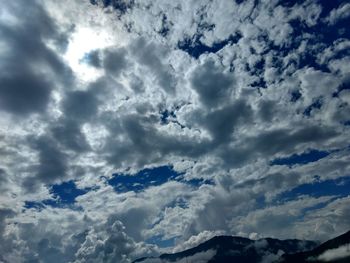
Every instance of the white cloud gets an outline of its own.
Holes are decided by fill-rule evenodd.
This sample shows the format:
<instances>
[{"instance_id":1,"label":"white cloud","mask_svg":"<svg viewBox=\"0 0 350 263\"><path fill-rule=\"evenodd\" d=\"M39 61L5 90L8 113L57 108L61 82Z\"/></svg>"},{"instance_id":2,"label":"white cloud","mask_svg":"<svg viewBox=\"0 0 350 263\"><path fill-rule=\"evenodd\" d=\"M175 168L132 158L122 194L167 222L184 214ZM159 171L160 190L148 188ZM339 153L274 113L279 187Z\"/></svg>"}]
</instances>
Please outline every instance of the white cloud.
<instances>
[{"instance_id":1,"label":"white cloud","mask_svg":"<svg viewBox=\"0 0 350 263\"><path fill-rule=\"evenodd\" d=\"M97 229L92 229L86 234L85 240L75 254L75 258L74 262L78 263L89 262L130 262L130 258L133 253L140 253L141 255L147 253L147 251L142 251L143 249L140 245L135 243L131 238L126 235L124 231L124 227L120 221L114 221L114 222L105 226L101 226Z\"/></svg>"},{"instance_id":2,"label":"white cloud","mask_svg":"<svg viewBox=\"0 0 350 263\"><path fill-rule=\"evenodd\" d=\"M312 224L314 220L307 220L308 216L319 212L320 210L311 209L315 206L329 202L333 197L310 198L312 197L301 197L300 199L286 202L284 204L267 207L262 209L258 209L243 216L234 218L232 219L231 224L232 232L249 233L256 232L265 237L277 237L287 239L287 238L310 239L317 239L322 236L321 232L315 231L311 231L305 232L307 225ZM298 219L304 217L303 213L307 213L307 216L300 223ZM308 209L312 210L309 212L304 212Z\"/></svg>"},{"instance_id":3,"label":"white cloud","mask_svg":"<svg viewBox=\"0 0 350 263\"><path fill-rule=\"evenodd\" d=\"M196 262L201 263L206 263L208 262L215 256L216 252L215 250L207 250L209 251L201 252L197 253L191 256L187 257L181 259L176 261L178 263Z\"/></svg>"},{"instance_id":4,"label":"white cloud","mask_svg":"<svg viewBox=\"0 0 350 263\"><path fill-rule=\"evenodd\" d=\"M147 259L141 262L148 263L166 263L170 262L183 263L206 263L208 262L215 256L216 252L216 251L211 249L211 250L206 251L202 252L199 252L191 256L185 257L182 258L174 261L170 261L162 259L157 259L159 258L153 259Z\"/></svg>"},{"instance_id":5,"label":"white cloud","mask_svg":"<svg viewBox=\"0 0 350 263\"><path fill-rule=\"evenodd\" d=\"M333 9L330 13L326 20L328 22L332 25L333 25L342 20L350 16L350 4L348 3L343 3L345 4L341 4L337 9Z\"/></svg>"},{"instance_id":6,"label":"white cloud","mask_svg":"<svg viewBox=\"0 0 350 263\"><path fill-rule=\"evenodd\" d=\"M330 262L332 261L341 259L346 257L350 257L350 244L345 244L347 245L344 245L334 249L330 249L324 252L316 258L319 260L323 262ZM309 259L309 261L312 261L312 259Z\"/></svg>"},{"instance_id":7,"label":"white cloud","mask_svg":"<svg viewBox=\"0 0 350 263\"><path fill-rule=\"evenodd\" d=\"M212 231L205 230L205 231L199 233L198 235L194 235L184 242L179 242L173 250L174 253L178 252L195 247L204 242L216 236L219 236L224 234L226 232L220 230Z\"/></svg>"}]
</instances>

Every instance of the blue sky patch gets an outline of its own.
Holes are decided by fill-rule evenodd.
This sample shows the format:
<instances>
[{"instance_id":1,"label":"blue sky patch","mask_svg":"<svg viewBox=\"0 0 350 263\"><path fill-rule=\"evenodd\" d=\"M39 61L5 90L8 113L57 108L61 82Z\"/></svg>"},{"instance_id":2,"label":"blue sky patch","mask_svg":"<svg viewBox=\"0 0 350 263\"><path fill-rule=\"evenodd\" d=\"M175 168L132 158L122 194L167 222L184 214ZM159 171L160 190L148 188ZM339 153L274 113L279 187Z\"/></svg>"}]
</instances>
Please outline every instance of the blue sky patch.
<instances>
[{"instance_id":1,"label":"blue sky patch","mask_svg":"<svg viewBox=\"0 0 350 263\"><path fill-rule=\"evenodd\" d=\"M300 99L302 95L299 90L294 90L296 91L291 92L291 102L295 102L299 100Z\"/></svg>"},{"instance_id":2,"label":"blue sky patch","mask_svg":"<svg viewBox=\"0 0 350 263\"><path fill-rule=\"evenodd\" d=\"M175 181L187 184L193 187L198 187L204 184L213 184L212 181L199 178L189 180L185 180L184 174L175 172L172 166L159 166L161 167L150 168L144 169L133 175L123 174L114 174L112 178L107 182L118 192L122 193L130 191L140 192L152 186L158 186L163 184L169 181Z\"/></svg>"},{"instance_id":3,"label":"blue sky patch","mask_svg":"<svg viewBox=\"0 0 350 263\"><path fill-rule=\"evenodd\" d=\"M320 99L318 99L305 109L303 115L304 113L304 115L309 117L311 114L314 108L315 109L320 109L322 106L322 100Z\"/></svg>"},{"instance_id":4,"label":"blue sky patch","mask_svg":"<svg viewBox=\"0 0 350 263\"><path fill-rule=\"evenodd\" d=\"M347 80L345 81L338 87L336 92L333 93L333 97L338 97L340 92L344 90L350 90L350 80Z\"/></svg>"},{"instance_id":5,"label":"blue sky patch","mask_svg":"<svg viewBox=\"0 0 350 263\"><path fill-rule=\"evenodd\" d=\"M165 183L176 178L179 174L174 171L171 166L162 166L160 167L152 168L148 168L140 171L134 175L114 174L112 179L108 180L108 183L114 187L117 192L125 192L132 191L139 192L151 186L157 186Z\"/></svg>"},{"instance_id":6,"label":"blue sky patch","mask_svg":"<svg viewBox=\"0 0 350 263\"><path fill-rule=\"evenodd\" d=\"M42 210L46 206L54 206L56 205L56 201L55 200L47 199L48 200L38 201L25 201L24 208L29 209L33 208L38 210Z\"/></svg>"},{"instance_id":7,"label":"blue sky patch","mask_svg":"<svg viewBox=\"0 0 350 263\"><path fill-rule=\"evenodd\" d=\"M161 115L161 122L162 124L166 124L169 123L169 118L176 118L176 115L174 111L165 110L160 113Z\"/></svg>"},{"instance_id":8,"label":"blue sky patch","mask_svg":"<svg viewBox=\"0 0 350 263\"><path fill-rule=\"evenodd\" d=\"M163 236L159 235L155 236L154 236L146 240L146 243L153 244L154 244L162 248L171 247L173 247L175 245L175 241L176 237L175 237L168 239L163 239Z\"/></svg>"},{"instance_id":9,"label":"blue sky patch","mask_svg":"<svg viewBox=\"0 0 350 263\"><path fill-rule=\"evenodd\" d=\"M315 210L321 209L325 207L335 199L337 198L333 198L329 200L324 202L319 203L313 206L304 208L302 211L302 215L300 215L300 219L302 219L304 214L310 211Z\"/></svg>"},{"instance_id":10,"label":"blue sky patch","mask_svg":"<svg viewBox=\"0 0 350 263\"><path fill-rule=\"evenodd\" d=\"M46 206L58 207L62 207L72 205L76 202L75 201L76 197L83 195L89 191L91 189L78 189L73 181L69 181L58 184L50 186L50 190L49 190L53 197L53 199L48 199L40 201L25 201L25 203L24 207L27 208L32 208L41 209L45 207Z\"/></svg>"},{"instance_id":11,"label":"blue sky patch","mask_svg":"<svg viewBox=\"0 0 350 263\"><path fill-rule=\"evenodd\" d=\"M78 189L73 181L67 181L69 182L64 182L61 184L53 185L50 190L50 193L53 194L54 198L59 200L61 204L71 204L75 202L75 198L88 192L88 189Z\"/></svg>"},{"instance_id":12,"label":"blue sky patch","mask_svg":"<svg viewBox=\"0 0 350 263\"><path fill-rule=\"evenodd\" d=\"M313 149L306 152L305 152L301 154L294 154L288 157L282 158L278 158L272 161L271 160L271 165L287 165L289 166L297 164L306 164L311 162L315 162L323 158L327 157L330 153L331 152L324 151L320 151Z\"/></svg>"},{"instance_id":13,"label":"blue sky patch","mask_svg":"<svg viewBox=\"0 0 350 263\"><path fill-rule=\"evenodd\" d=\"M193 57L197 59L201 54L208 53L216 53L228 44L233 43L237 43L238 41L241 37L241 35L237 33L236 35L231 35L229 38L219 42L215 43L211 46L208 46L204 44L200 41L201 34L196 35L192 38L194 39L187 38L184 40L178 43L178 48L186 52Z\"/></svg>"},{"instance_id":14,"label":"blue sky patch","mask_svg":"<svg viewBox=\"0 0 350 263\"><path fill-rule=\"evenodd\" d=\"M314 197L329 196L334 195L342 197L350 195L350 176L343 177L333 180L329 180L301 185L289 191L283 193L277 198L280 200L292 200L302 195L308 195Z\"/></svg>"},{"instance_id":15,"label":"blue sky patch","mask_svg":"<svg viewBox=\"0 0 350 263\"><path fill-rule=\"evenodd\" d=\"M132 3L134 3L130 1L130 2L114 0L102 0L103 5L105 8L110 6L114 8L116 10L120 12L120 14L125 14L128 9L132 7ZM90 2L92 5L96 5L98 4L98 0L90 0Z\"/></svg>"}]
</instances>

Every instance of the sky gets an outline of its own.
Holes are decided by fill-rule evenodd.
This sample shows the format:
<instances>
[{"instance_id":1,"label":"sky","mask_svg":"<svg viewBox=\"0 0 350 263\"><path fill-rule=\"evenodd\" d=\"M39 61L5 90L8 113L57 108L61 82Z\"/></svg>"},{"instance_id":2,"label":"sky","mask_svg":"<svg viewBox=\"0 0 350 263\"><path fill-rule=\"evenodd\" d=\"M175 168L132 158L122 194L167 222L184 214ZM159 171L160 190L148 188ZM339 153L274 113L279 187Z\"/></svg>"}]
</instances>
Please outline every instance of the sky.
<instances>
[{"instance_id":1,"label":"sky","mask_svg":"<svg viewBox=\"0 0 350 263\"><path fill-rule=\"evenodd\" d=\"M348 231L350 227L350 2L338 0L260 0L151 0L32 0L0 1L0 262L129 262L140 257L179 251L192 247L216 235L236 235L255 239L264 237L309 239L323 241Z\"/></svg>"}]
</instances>

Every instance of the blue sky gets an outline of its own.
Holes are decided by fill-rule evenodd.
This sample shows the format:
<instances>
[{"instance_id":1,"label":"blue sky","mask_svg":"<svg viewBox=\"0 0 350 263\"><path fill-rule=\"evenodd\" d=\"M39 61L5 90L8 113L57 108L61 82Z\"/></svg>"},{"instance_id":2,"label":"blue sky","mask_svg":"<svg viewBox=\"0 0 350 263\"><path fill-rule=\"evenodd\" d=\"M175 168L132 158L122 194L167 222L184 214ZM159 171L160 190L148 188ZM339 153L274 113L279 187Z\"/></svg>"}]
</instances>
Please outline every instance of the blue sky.
<instances>
[{"instance_id":1,"label":"blue sky","mask_svg":"<svg viewBox=\"0 0 350 263\"><path fill-rule=\"evenodd\" d=\"M302 164L306 164L310 162L315 162L323 158L328 156L330 153L325 151L321 151L315 150L312 149L300 154L294 154L290 156L282 158L278 158L272 161L271 164L274 165L289 165Z\"/></svg>"},{"instance_id":2,"label":"blue sky","mask_svg":"<svg viewBox=\"0 0 350 263\"><path fill-rule=\"evenodd\" d=\"M275 1L224 1L218 0L192 1L70 0L34 0L29 4L23 0L0 3L0 241L0 261L7 262L130 262L136 258L182 250L219 234L259 238L264 237L326 240L349 230L350 112L350 3L341 0Z\"/></svg>"}]
</instances>

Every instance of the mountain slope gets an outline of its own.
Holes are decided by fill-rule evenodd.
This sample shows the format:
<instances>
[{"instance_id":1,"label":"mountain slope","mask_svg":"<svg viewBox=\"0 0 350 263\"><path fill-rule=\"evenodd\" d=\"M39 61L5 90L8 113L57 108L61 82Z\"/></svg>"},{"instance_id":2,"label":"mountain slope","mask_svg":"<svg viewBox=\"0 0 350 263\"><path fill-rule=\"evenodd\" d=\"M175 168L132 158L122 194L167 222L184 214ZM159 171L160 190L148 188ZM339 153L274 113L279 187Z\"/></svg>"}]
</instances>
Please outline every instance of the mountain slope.
<instances>
[{"instance_id":1,"label":"mountain slope","mask_svg":"<svg viewBox=\"0 0 350 263\"><path fill-rule=\"evenodd\" d=\"M175 262L179 261L184 262L200 262L199 257L207 256L205 262L215 263L216 262L260 262L263 260L269 260L268 262L276 260L284 253L289 253L289 254L314 248L317 244L312 241L303 241L294 239L290 240L282 240L267 238L254 241L247 238L228 236L217 236L193 248L180 252L172 254L163 254L158 258L144 258L136 260L135 262ZM208 252L214 252L209 254Z\"/></svg>"},{"instance_id":2,"label":"mountain slope","mask_svg":"<svg viewBox=\"0 0 350 263\"><path fill-rule=\"evenodd\" d=\"M322 262L345 263L350 263L350 230L348 232L328 241L313 249L309 251L293 254L289 254L283 255L280 262L286 263L299 262L297 263L310 262Z\"/></svg>"}]
</instances>

